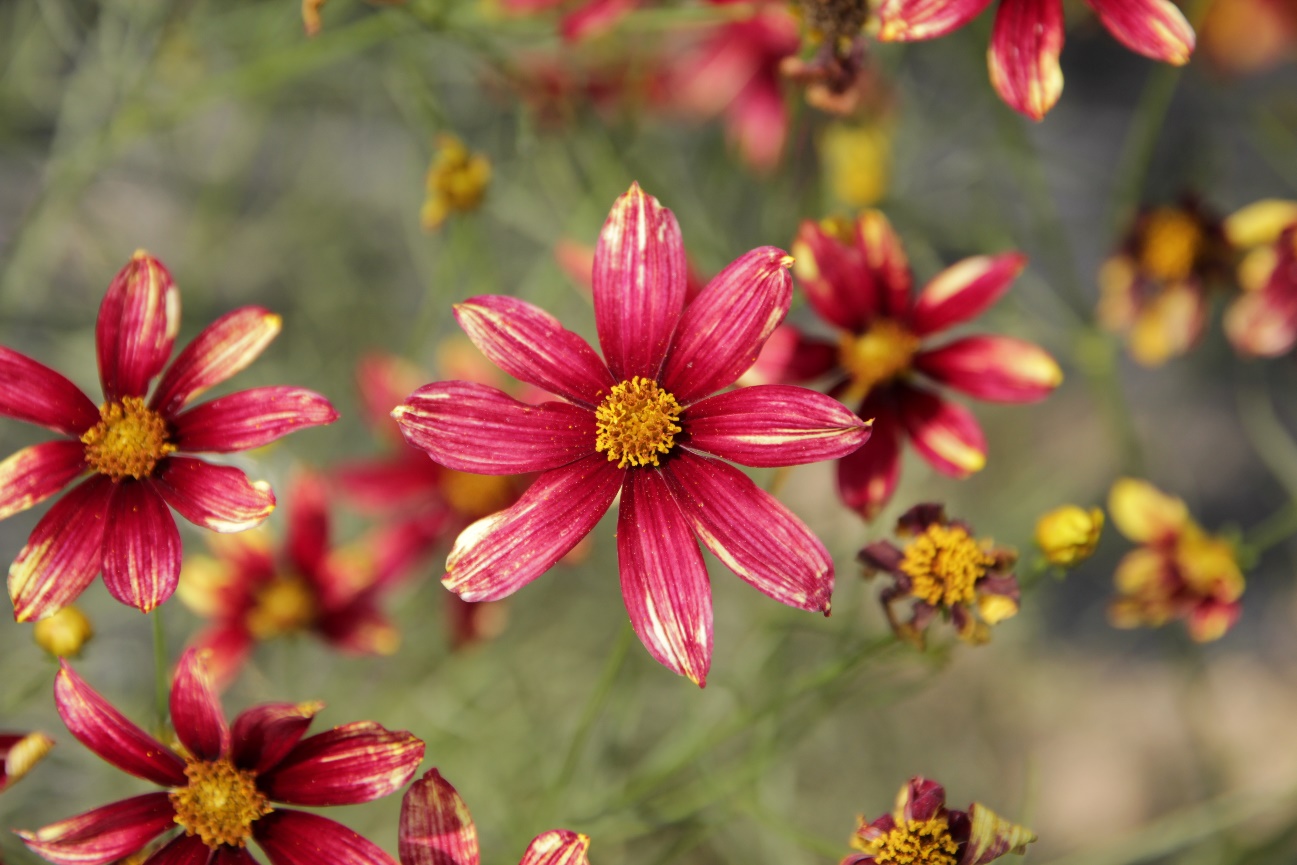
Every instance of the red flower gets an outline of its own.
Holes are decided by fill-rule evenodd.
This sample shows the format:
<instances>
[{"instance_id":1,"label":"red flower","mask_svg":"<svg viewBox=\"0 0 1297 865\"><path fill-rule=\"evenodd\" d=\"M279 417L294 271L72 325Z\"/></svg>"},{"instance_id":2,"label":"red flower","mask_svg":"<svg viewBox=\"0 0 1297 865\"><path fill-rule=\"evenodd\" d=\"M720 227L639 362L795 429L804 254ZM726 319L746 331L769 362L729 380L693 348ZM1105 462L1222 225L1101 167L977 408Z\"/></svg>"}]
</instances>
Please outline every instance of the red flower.
<instances>
[{"instance_id":1,"label":"red flower","mask_svg":"<svg viewBox=\"0 0 1297 865\"><path fill-rule=\"evenodd\" d=\"M320 704L267 703L245 711L228 727L211 681L197 652L190 650L180 660L170 696L171 717L182 752L168 748L125 718L63 662L55 684L55 705L71 733L101 758L128 773L169 789L116 802L20 836L33 851L57 865L99 865L130 855L178 825L183 831L147 860L154 865L204 865L208 863L255 863L245 846L254 839L274 865L317 865L323 852L329 860L365 865L392 865L392 859L376 845L334 821L309 813L271 806L271 802L313 807L364 803L388 795L403 786L415 772L424 754L424 743L407 732L390 732L374 722L354 722L302 739Z\"/></svg>"},{"instance_id":2,"label":"red flower","mask_svg":"<svg viewBox=\"0 0 1297 865\"><path fill-rule=\"evenodd\" d=\"M1036 840L1035 834L1000 817L989 809L975 802L965 811L946 809L944 788L938 782L915 776L899 792L894 811L868 823L862 815L850 846L862 852L843 859L841 865L984 865L1009 853L1022 854L1028 844Z\"/></svg>"},{"instance_id":3,"label":"red flower","mask_svg":"<svg viewBox=\"0 0 1297 865\"><path fill-rule=\"evenodd\" d=\"M838 462L838 489L844 504L871 519L891 497L899 480L901 440L907 435L924 458L939 472L961 478L984 467L987 446L981 429L971 412L914 383L916 372L981 399L1004 402L1031 402L1045 397L1061 382L1062 373L1050 355L1034 344L1008 337L971 335L932 349L922 348L925 338L975 317L997 301L1025 265L1025 257L1016 253L968 258L939 273L915 298L911 296L912 277L905 254L886 217L876 211L865 211L854 226L844 221L803 222L793 249L797 260L795 271L815 312L841 331L836 343L809 337L788 326L775 332L749 379L769 381L806 381L830 374L835 382L830 392L850 404L859 403L858 415L875 420L871 443Z\"/></svg>"},{"instance_id":4,"label":"red flower","mask_svg":"<svg viewBox=\"0 0 1297 865\"><path fill-rule=\"evenodd\" d=\"M403 799L399 835L399 855L402 865L480 865L480 856L476 828L466 804L452 785L435 768L430 770L408 790ZM587 852L590 840L587 836L566 830L549 830L534 837L523 856L520 865L588 865Z\"/></svg>"},{"instance_id":5,"label":"red flower","mask_svg":"<svg viewBox=\"0 0 1297 865\"><path fill-rule=\"evenodd\" d=\"M484 295L456 305L457 320L477 346L502 370L569 401L526 405L493 388L468 382L439 382L422 387L393 412L408 440L451 469L489 474L544 472L513 507L474 523L460 535L449 557L444 584L467 600L494 600L511 594L550 568L594 527L620 491L622 497L617 537L623 595L634 629L655 659L703 685L711 658L712 622L709 580L695 535L740 577L780 602L805 610L828 611L833 577L832 559L803 523L738 470L707 454L754 466L783 466L842 456L858 448L868 437L868 425L829 398L798 387L752 387L703 398L730 385L752 364L767 337L786 314L792 293L786 253L771 247L756 249L732 262L685 308L686 264L679 228L672 213L634 185L615 205L598 240L593 280L596 323L606 362L579 336L538 308L514 298Z\"/></svg>"},{"instance_id":6,"label":"red flower","mask_svg":"<svg viewBox=\"0 0 1297 865\"><path fill-rule=\"evenodd\" d=\"M1251 286L1244 282L1245 291L1231 303L1225 314L1224 323L1226 335L1240 354L1256 357L1276 357L1288 353L1297 343L1297 221L1284 229L1275 243L1261 252L1269 259L1262 266L1269 271L1259 285Z\"/></svg>"},{"instance_id":7,"label":"red flower","mask_svg":"<svg viewBox=\"0 0 1297 865\"><path fill-rule=\"evenodd\" d=\"M0 792L4 791L21 778L37 763L46 756L54 744L53 740L41 732L24 734L0 733Z\"/></svg>"},{"instance_id":8,"label":"red flower","mask_svg":"<svg viewBox=\"0 0 1297 865\"><path fill-rule=\"evenodd\" d=\"M1041 120L1062 94L1063 77L1059 62L1064 40L1064 18L1062 0L999 0L988 58L992 84L1007 105L1035 120ZM1128 49L1148 57L1177 65L1186 64L1196 44L1193 29L1171 0L1086 0L1109 32ZM881 0L878 10L881 41L913 41L939 38L965 25L992 4L993 0Z\"/></svg>"},{"instance_id":9,"label":"red flower","mask_svg":"<svg viewBox=\"0 0 1297 865\"><path fill-rule=\"evenodd\" d=\"M399 634L378 606L379 595L394 575L378 570L379 550L370 551L363 542L351 547L331 548L325 485L317 476L305 472L296 479L290 492L286 542L278 557L259 531L225 538L211 545L216 558L192 557L183 569L178 593L187 606L214 623L194 639L192 646L210 649L209 670L220 689L233 682L256 642L311 630L339 650L364 654L392 654L398 646Z\"/></svg>"},{"instance_id":10,"label":"red flower","mask_svg":"<svg viewBox=\"0 0 1297 865\"><path fill-rule=\"evenodd\" d=\"M303 427L330 423L338 417L330 403L317 393L293 387L264 387L243 391L188 408L194 397L245 368L280 331L280 318L259 307L242 307L215 321L178 355L146 403L144 395L170 357L179 322L179 294L167 269L157 260L139 251L112 282L100 308L96 331L99 368L105 401L99 408L64 376L21 354L0 346L0 414L51 429L67 437L27 448L0 462L0 519L18 513L52 496L88 470L95 473L56 503L37 525L9 571L8 585L18 622L42 618L72 602L102 569L108 590L117 600L147 612L170 597L177 585L182 543L168 504L192 523L220 532L238 532L264 521L276 503L268 484L249 481L242 471L177 454L187 452L235 452L259 447Z\"/></svg>"}]
</instances>

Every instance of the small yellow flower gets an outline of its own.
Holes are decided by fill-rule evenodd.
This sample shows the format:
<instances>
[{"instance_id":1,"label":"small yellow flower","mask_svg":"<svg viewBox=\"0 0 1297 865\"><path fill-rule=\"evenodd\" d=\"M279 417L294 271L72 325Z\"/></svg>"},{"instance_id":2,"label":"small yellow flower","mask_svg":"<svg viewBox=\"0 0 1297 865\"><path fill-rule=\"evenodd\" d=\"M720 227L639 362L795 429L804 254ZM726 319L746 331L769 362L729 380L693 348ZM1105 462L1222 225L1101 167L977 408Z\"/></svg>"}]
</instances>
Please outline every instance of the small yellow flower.
<instances>
[{"instance_id":1,"label":"small yellow flower","mask_svg":"<svg viewBox=\"0 0 1297 865\"><path fill-rule=\"evenodd\" d=\"M1059 567L1070 568L1089 558L1097 546L1104 524L1104 513L1098 508L1084 509L1074 505L1065 505L1043 514L1037 522L1035 532L1036 541L1048 562Z\"/></svg>"},{"instance_id":2,"label":"small yellow flower","mask_svg":"<svg viewBox=\"0 0 1297 865\"><path fill-rule=\"evenodd\" d=\"M57 658L78 656L85 643L95 635L90 620L77 607L69 605L51 616L36 622L33 629L33 636L36 643L49 654Z\"/></svg>"},{"instance_id":3,"label":"small yellow flower","mask_svg":"<svg viewBox=\"0 0 1297 865\"><path fill-rule=\"evenodd\" d=\"M421 224L426 231L436 231L452 214L468 212L477 208L484 197L491 178L491 163L484 155L471 152L463 142L454 135L444 134L437 138L438 150L431 163L426 178L426 196L421 213Z\"/></svg>"},{"instance_id":4,"label":"small yellow flower","mask_svg":"<svg viewBox=\"0 0 1297 865\"><path fill-rule=\"evenodd\" d=\"M884 120L859 125L834 122L825 132L820 149L829 188L835 197L844 204L853 207L867 207L876 204L887 192L890 174L892 147L892 125Z\"/></svg>"}]
</instances>

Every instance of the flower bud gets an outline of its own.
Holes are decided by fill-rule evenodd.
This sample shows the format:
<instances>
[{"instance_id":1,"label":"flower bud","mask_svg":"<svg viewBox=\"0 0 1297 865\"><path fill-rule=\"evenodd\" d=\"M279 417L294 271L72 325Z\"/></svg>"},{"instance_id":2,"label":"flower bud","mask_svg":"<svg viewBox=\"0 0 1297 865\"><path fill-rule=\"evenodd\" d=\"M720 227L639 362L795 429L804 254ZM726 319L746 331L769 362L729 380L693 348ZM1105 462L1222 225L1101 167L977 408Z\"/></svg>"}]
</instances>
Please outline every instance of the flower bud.
<instances>
[{"instance_id":1,"label":"flower bud","mask_svg":"<svg viewBox=\"0 0 1297 865\"><path fill-rule=\"evenodd\" d=\"M439 149L432 161L426 177L426 197L421 213L422 227L428 231L436 231L450 215L475 210L484 197L491 178L491 164L485 155L471 152L460 139L452 135L441 135L437 142Z\"/></svg>"},{"instance_id":2,"label":"flower bud","mask_svg":"<svg viewBox=\"0 0 1297 865\"><path fill-rule=\"evenodd\" d=\"M33 629L33 636L36 643L49 654L57 658L74 657L78 656L84 644L92 638L94 634L91 622L77 607L68 605L51 616L36 622Z\"/></svg>"},{"instance_id":3,"label":"flower bud","mask_svg":"<svg viewBox=\"0 0 1297 865\"><path fill-rule=\"evenodd\" d=\"M1103 512L1096 507L1087 511L1075 505L1066 505L1045 513L1038 519L1035 535L1037 544L1050 564L1065 568L1073 567L1092 555L1100 537L1104 522Z\"/></svg>"},{"instance_id":4,"label":"flower bud","mask_svg":"<svg viewBox=\"0 0 1297 865\"><path fill-rule=\"evenodd\" d=\"M12 734L0 733L0 792L17 781L45 756L54 745L54 741L42 733L36 732L28 734Z\"/></svg>"}]
</instances>

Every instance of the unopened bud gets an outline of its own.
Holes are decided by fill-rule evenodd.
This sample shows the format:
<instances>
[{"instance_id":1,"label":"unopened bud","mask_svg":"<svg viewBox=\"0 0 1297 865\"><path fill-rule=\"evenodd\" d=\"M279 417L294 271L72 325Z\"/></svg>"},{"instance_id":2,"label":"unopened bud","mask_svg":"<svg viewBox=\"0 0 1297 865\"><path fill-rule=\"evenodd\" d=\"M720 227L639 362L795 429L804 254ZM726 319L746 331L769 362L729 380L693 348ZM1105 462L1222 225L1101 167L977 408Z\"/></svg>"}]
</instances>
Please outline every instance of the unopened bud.
<instances>
[{"instance_id":1,"label":"unopened bud","mask_svg":"<svg viewBox=\"0 0 1297 865\"><path fill-rule=\"evenodd\" d=\"M1096 548L1104 523L1104 513L1098 508L1086 510L1074 505L1066 505L1045 513L1038 519L1035 535L1037 544L1050 564L1066 568L1073 567L1091 556Z\"/></svg>"},{"instance_id":2,"label":"unopened bud","mask_svg":"<svg viewBox=\"0 0 1297 865\"><path fill-rule=\"evenodd\" d=\"M36 622L33 631L34 640L43 649L56 658L75 657L79 654L84 644L92 638L94 634L90 620L75 606L67 606L51 616Z\"/></svg>"}]
</instances>

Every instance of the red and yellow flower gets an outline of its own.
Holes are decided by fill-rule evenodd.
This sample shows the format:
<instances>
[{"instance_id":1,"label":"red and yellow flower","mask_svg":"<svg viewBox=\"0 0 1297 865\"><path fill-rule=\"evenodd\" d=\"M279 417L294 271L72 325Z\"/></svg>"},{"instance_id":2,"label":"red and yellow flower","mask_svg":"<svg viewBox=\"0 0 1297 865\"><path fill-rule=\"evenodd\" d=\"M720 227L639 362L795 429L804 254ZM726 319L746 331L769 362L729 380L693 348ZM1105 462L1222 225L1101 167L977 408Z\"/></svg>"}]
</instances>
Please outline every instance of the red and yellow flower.
<instances>
[{"instance_id":1,"label":"red and yellow flower","mask_svg":"<svg viewBox=\"0 0 1297 865\"><path fill-rule=\"evenodd\" d=\"M24 776L37 763L45 757L54 745L54 740L42 733L0 733L0 792L4 791Z\"/></svg>"},{"instance_id":2,"label":"red and yellow flower","mask_svg":"<svg viewBox=\"0 0 1297 865\"><path fill-rule=\"evenodd\" d=\"M1014 551L995 547L991 539L974 539L972 527L960 520L948 520L941 505L921 503L900 516L895 534L910 539L904 550L885 540L865 546L858 555L868 577L879 571L889 573L895 581L880 594L880 600L894 633L923 649L926 630L938 613L952 620L961 639L977 645L990 639L990 627L1018 613L1020 590L1012 570L1018 558ZM913 599L912 614L909 622L898 621L892 604Z\"/></svg>"},{"instance_id":3,"label":"red and yellow flower","mask_svg":"<svg viewBox=\"0 0 1297 865\"><path fill-rule=\"evenodd\" d=\"M804 221L793 246L795 272L815 313L840 331L836 340L824 340L785 326L773 335L748 381L802 382L827 377L832 383L829 393L858 408L858 416L875 420L871 443L838 461L838 492L844 503L868 520L890 500L899 480L901 443L906 437L938 472L961 478L983 468L986 458L985 436L971 412L917 383L919 374L983 400L1026 403L1044 398L1062 382L1062 372L1049 353L1029 342L1004 336L968 336L931 349L922 344L932 335L977 316L1001 297L1025 265L1025 257L1016 253L968 258L944 270L912 298L912 276L905 254L885 215L865 210L854 225L844 220Z\"/></svg>"},{"instance_id":4,"label":"red and yellow flower","mask_svg":"<svg viewBox=\"0 0 1297 865\"><path fill-rule=\"evenodd\" d=\"M1064 42L1063 0L998 0L988 59L991 82L1003 100L1011 107L1034 120L1041 120L1062 95L1063 77L1059 61ZM1192 27L1171 0L1086 0L1106 29L1128 49L1153 59L1177 65L1187 63L1196 43ZM984 11L995 0L880 0L877 12L879 38L883 41L916 41L938 38L964 26Z\"/></svg>"},{"instance_id":5,"label":"red and yellow flower","mask_svg":"<svg viewBox=\"0 0 1297 865\"><path fill-rule=\"evenodd\" d=\"M170 713L179 747L170 749L128 720L63 662L55 684L55 704L70 733L101 758L124 771L165 788L97 808L20 836L31 850L56 865L101 865L136 853L166 832L182 829L149 859L159 865L203 865L210 862L250 865L256 861L246 848L254 840L274 865L315 865L325 850L331 859L364 865L394 865L393 860L376 845L341 824L315 814L279 807L279 803L309 807L357 804L380 798L400 789L412 777L423 757L424 743L407 732L392 732L373 722L355 722L303 739L321 703L270 703L250 708L228 726L211 680L198 653L190 649L181 659L170 694Z\"/></svg>"},{"instance_id":6,"label":"red and yellow flower","mask_svg":"<svg viewBox=\"0 0 1297 865\"><path fill-rule=\"evenodd\" d=\"M235 452L259 447L301 428L334 422L338 415L324 396L297 387L263 387L239 392L190 407L193 398L245 368L280 331L280 318L259 307L245 307L224 315L196 337L174 360L146 402L149 385L168 362L179 325L179 294L166 267L141 251L113 280L100 308L96 331L99 370L105 401L98 407L65 376L17 352L0 346L0 414L54 430L65 438L29 447L0 462L0 519L21 512L50 497L87 472L93 473L52 507L38 523L9 571L8 586L18 622L46 617L76 599L100 571L112 596L147 613L170 597L177 585L181 559L181 539L168 505L194 524L220 532L238 532L261 523L273 509L275 500L268 483L250 482L242 471L180 454L196 452Z\"/></svg>"},{"instance_id":7,"label":"red and yellow flower","mask_svg":"<svg viewBox=\"0 0 1297 865\"><path fill-rule=\"evenodd\" d=\"M866 442L870 426L834 400L802 388L772 385L726 391L755 360L764 342L788 311L792 289L788 255L772 246L753 250L730 264L687 306L684 245L674 215L635 185L613 205L595 253L593 288L596 325L605 358L553 317L522 300L501 296L476 297L455 306L457 320L479 349L501 369L566 401L526 405L491 387L461 380L423 386L393 412L407 439L441 464L459 471L498 475L537 472L542 474L512 507L472 524L459 536L448 560L444 584L467 600L494 600L510 595L550 568L583 538L621 494L617 539L623 597L635 631L657 661L703 685L710 664L713 625L709 579L697 539L749 584L790 607L828 612L834 569L826 549L799 519L725 460L758 467L785 466L844 456Z\"/></svg>"},{"instance_id":8,"label":"red and yellow flower","mask_svg":"<svg viewBox=\"0 0 1297 865\"><path fill-rule=\"evenodd\" d=\"M1119 531L1140 546L1121 559L1114 576L1118 597L1109 605L1109 619L1116 628L1159 627L1175 619L1185 619L1191 639L1201 643L1219 639L1235 624L1240 614L1245 581L1234 546L1227 538L1208 534L1192 519L1183 500L1168 496L1146 481L1123 477L1110 490L1109 513Z\"/></svg>"},{"instance_id":9,"label":"red and yellow flower","mask_svg":"<svg viewBox=\"0 0 1297 865\"><path fill-rule=\"evenodd\" d=\"M1238 280L1242 291L1226 310L1223 323L1226 335L1239 353L1251 357L1276 357L1288 353L1297 342L1297 202L1271 199L1260 201L1243 208L1225 220L1224 233L1234 247L1244 254L1238 267Z\"/></svg>"},{"instance_id":10,"label":"red and yellow flower","mask_svg":"<svg viewBox=\"0 0 1297 865\"><path fill-rule=\"evenodd\" d=\"M476 828L466 804L453 786L435 768L430 770L406 792L402 804L399 833L399 857L402 865L480 865L480 853ZM587 836L567 830L549 830L538 835L531 841L523 855L520 865L588 865L587 852L590 840Z\"/></svg>"},{"instance_id":11,"label":"red and yellow flower","mask_svg":"<svg viewBox=\"0 0 1297 865\"><path fill-rule=\"evenodd\" d=\"M849 844L860 852L845 857L840 865L985 865L1009 853L1022 854L1028 844L1036 841L1036 835L1026 828L1006 820L976 801L965 811L946 808L944 788L938 782L915 776L901 789L893 812L870 822L862 816Z\"/></svg>"}]
</instances>

